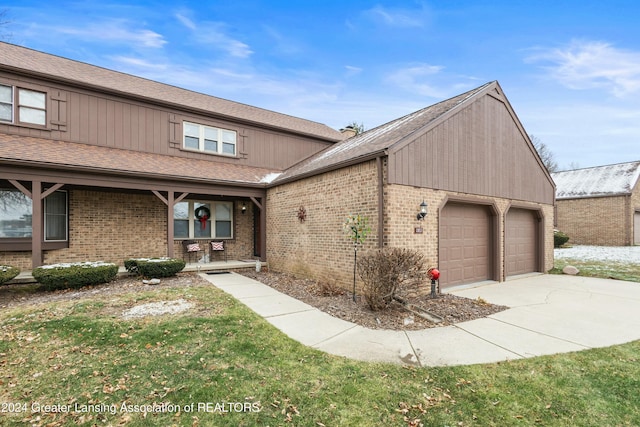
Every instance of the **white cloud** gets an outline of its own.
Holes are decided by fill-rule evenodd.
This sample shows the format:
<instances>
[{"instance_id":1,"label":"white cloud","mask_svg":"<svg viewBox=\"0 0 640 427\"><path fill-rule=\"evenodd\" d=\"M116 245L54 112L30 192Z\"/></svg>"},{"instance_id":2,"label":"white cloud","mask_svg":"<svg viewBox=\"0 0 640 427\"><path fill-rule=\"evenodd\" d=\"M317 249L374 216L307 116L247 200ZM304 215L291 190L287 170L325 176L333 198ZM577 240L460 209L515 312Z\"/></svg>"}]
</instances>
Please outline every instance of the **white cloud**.
<instances>
[{"instance_id":1,"label":"white cloud","mask_svg":"<svg viewBox=\"0 0 640 427\"><path fill-rule=\"evenodd\" d=\"M440 98L446 96L445 91L440 87L433 86L433 77L440 73L445 68L442 66L423 64L418 64L403 68L397 69L387 76L386 81L405 90L425 96Z\"/></svg>"},{"instance_id":2,"label":"white cloud","mask_svg":"<svg viewBox=\"0 0 640 427\"><path fill-rule=\"evenodd\" d=\"M190 19L184 15L178 12L175 16L184 26L192 30L196 30L197 28L194 22Z\"/></svg>"},{"instance_id":3,"label":"white cloud","mask_svg":"<svg viewBox=\"0 0 640 427\"><path fill-rule=\"evenodd\" d=\"M383 24L387 26L405 28L409 28L422 27L424 24L424 9L418 11L402 9L391 9L378 5L365 12L365 15L375 21Z\"/></svg>"},{"instance_id":4,"label":"white cloud","mask_svg":"<svg viewBox=\"0 0 640 427\"><path fill-rule=\"evenodd\" d=\"M29 33L38 33L51 39L57 36L72 36L75 38L82 38L83 41L109 42L113 42L142 47L155 48L162 48L167 42L162 35L153 31L144 29L137 29L140 25L122 20L108 20L106 21L89 23L83 26L82 23L76 23L73 27L61 26L44 26L37 24L33 24L29 26ZM128 27L136 27L136 29L132 29Z\"/></svg>"},{"instance_id":5,"label":"white cloud","mask_svg":"<svg viewBox=\"0 0 640 427\"><path fill-rule=\"evenodd\" d=\"M617 48L609 43L594 41L574 41L563 47L535 53L526 58L526 62L539 62L548 63L544 67L549 70L551 76L565 86L572 89L589 89L602 88L618 97L634 94L640 90L640 52Z\"/></svg>"}]
</instances>

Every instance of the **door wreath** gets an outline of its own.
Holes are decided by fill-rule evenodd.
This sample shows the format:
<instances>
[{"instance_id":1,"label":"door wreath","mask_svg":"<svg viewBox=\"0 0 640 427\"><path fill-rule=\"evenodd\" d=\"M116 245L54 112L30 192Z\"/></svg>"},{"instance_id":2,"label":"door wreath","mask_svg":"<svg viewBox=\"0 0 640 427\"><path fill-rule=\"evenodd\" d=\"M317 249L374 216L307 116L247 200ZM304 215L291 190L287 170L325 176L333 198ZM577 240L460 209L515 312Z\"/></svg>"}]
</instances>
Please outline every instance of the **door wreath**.
<instances>
[{"instance_id":1,"label":"door wreath","mask_svg":"<svg viewBox=\"0 0 640 427\"><path fill-rule=\"evenodd\" d=\"M210 218L211 214L209 209L205 206L201 206L195 209L195 216L198 221L200 221L201 225L201 229L204 230L206 227L206 223L209 218Z\"/></svg>"}]
</instances>

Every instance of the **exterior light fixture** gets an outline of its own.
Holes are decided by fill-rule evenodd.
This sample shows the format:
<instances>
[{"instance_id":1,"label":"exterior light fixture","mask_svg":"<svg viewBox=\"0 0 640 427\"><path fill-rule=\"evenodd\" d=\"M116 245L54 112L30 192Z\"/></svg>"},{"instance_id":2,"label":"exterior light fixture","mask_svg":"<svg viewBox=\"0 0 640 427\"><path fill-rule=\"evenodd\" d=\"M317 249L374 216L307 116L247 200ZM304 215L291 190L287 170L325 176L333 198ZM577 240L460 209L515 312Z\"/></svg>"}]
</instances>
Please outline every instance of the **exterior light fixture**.
<instances>
[{"instance_id":1,"label":"exterior light fixture","mask_svg":"<svg viewBox=\"0 0 640 427\"><path fill-rule=\"evenodd\" d=\"M245 214L247 209L245 202L242 203L241 212L243 214Z\"/></svg>"},{"instance_id":2,"label":"exterior light fixture","mask_svg":"<svg viewBox=\"0 0 640 427\"><path fill-rule=\"evenodd\" d=\"M420 205L420 211L417 215L417 219L420 220L424 220L427 214L427 204L423 199L423 201Z\"/></svg>"}]
</instances>

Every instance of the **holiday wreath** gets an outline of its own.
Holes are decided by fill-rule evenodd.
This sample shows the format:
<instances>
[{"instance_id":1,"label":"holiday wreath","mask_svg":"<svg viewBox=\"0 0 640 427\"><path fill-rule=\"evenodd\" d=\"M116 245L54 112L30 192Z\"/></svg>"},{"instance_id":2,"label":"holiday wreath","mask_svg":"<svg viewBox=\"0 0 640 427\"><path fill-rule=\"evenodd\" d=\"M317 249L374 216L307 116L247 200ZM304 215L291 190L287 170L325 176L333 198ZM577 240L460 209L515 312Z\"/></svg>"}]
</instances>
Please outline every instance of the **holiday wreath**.
<instances>
[{"instance_id":1,"label":"holiday wreath","mask_svg":"<svg viewBox=\"0 0 640 427\"><path fill-rule=\"evenodd\" d=\"M197 220L199 220L201 224L201 228L204 230L206 227L206 223L209 218L210 218L211 214L209 209L205 206L201 206L195 209L195 216Z\"/></svg>"}]
</instances>

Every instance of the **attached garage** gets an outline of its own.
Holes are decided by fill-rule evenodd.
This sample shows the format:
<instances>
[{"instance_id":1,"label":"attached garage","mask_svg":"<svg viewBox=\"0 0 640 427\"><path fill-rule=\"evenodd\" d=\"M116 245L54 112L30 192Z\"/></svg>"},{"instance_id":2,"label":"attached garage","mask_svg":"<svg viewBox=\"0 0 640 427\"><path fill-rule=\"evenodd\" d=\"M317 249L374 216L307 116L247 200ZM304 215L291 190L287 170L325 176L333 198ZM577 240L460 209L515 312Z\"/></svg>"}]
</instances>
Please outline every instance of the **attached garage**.
<instances>
[{"instance_id":1,"label":"attached garage","mask_svg":"<svg viewBox=\"0 0 640 427\"><path fill-rule=\"evenodd\" d=\"M493 244L494 239L491 212L489 206L464 203L449 202L442 208L440 227L440 269L442 273L440 284L442 288L493 279L493 261L494 257Z\"/></svg>"},{"instance_id":2,"label":"attached garage","mask_svg":"<svg viewBox=\"0 0 640 427\"><path fill-rule=\"evenodd\" d=\"M534 272L538 271L539 235L537 212L525 209L512 208L507 212L505 224L505 275L510 276Z\"/></svg>"}]
</instances>

